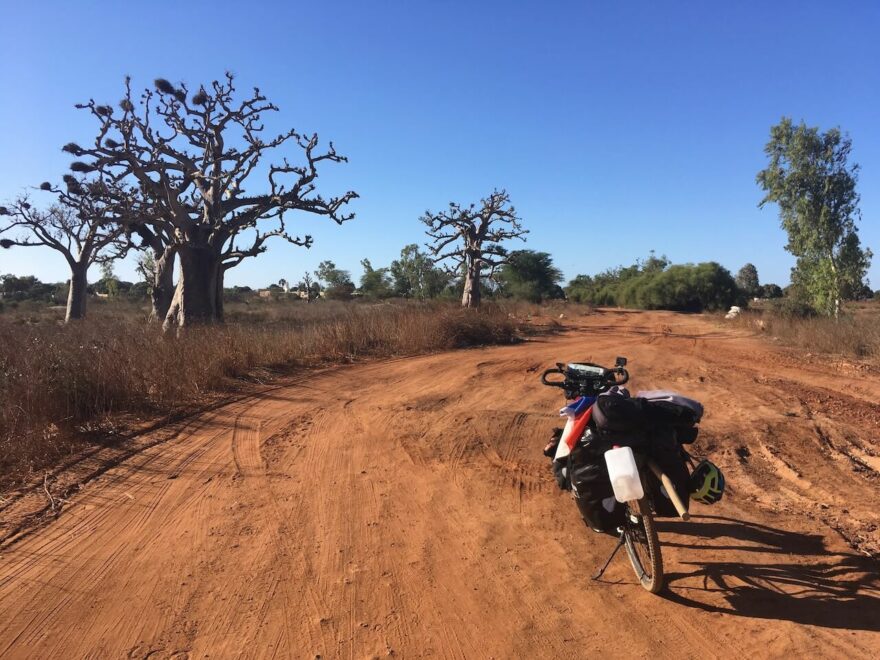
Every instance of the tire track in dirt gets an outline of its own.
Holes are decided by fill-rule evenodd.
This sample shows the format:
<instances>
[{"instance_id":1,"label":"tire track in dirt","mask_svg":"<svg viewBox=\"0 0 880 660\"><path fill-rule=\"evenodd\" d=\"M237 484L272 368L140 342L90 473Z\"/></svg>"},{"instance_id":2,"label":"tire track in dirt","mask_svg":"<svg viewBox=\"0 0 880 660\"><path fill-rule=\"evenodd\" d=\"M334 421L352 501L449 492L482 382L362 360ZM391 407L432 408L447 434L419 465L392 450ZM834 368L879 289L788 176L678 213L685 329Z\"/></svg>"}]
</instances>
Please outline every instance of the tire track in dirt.
<instances>
[{"instance_id":1,"label":"tire track in dirt","mask_svg":"<svg viewBox=\"0 0 880 660\"><path fill-rule=\"evenodd\" d=\"M855 474L846 453L869 464L876 447L870 404L880 398L880 385L862 381L855 390L821 365L794 366L789 356L740 332L729 332L698 316L606 313L580 319L565 333L544 341L339 368L207 413L181 430L177 438L133 455L72 496L57 520L12 545L0 546L0 655L12 657L349 657L542 657L579 656L703 658L708 647L743 655L840 654L870 658L880 642L880 627L872 614L880 605L876 564L853 553L838 533L869 545L877 488L869 473ZM661 537L671 590L665 601L642 592L624 560L616 560L600 584L588 578L612 548L609 538L587 534L572 503L557 490L540 451L562 401L557 392L536 383L542 366L573 358L610 364L618 353L630 358L635 388L673 387L704 401L708 411L697 449L709 448L728 473L732 489L721 505L697 511L692 523L663 521ZM820 501L848 487L847 497Z\"/></svg>"}]
</instances>

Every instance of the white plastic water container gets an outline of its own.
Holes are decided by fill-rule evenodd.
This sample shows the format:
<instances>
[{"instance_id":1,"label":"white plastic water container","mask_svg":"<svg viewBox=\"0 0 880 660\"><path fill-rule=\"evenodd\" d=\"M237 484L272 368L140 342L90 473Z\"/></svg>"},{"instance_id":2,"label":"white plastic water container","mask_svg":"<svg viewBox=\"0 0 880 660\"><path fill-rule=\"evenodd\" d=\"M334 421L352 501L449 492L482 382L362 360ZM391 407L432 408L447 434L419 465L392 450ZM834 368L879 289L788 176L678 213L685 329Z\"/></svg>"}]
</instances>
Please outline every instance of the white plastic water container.
<instances>
[{"instance_id":1,"label":"white plastic water container","mask_svg":"<svg viewBox=\"0 0 880 660\"><path fill-rule=\"evenodd\" d=\"M642 484L631 447L619 447L606 451L604 455L615 498L619 502L623 503L629 501L641 499L644 495Z\"/></svg>"}]
</instances>

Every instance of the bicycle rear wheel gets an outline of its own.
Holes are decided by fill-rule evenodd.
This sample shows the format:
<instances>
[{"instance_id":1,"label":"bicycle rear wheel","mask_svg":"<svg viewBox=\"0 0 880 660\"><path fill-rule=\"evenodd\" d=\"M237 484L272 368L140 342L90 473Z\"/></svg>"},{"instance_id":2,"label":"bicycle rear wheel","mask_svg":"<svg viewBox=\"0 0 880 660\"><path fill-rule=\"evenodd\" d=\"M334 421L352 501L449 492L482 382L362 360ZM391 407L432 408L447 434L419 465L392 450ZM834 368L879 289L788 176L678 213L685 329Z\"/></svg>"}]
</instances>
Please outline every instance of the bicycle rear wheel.
<instances>
[{"instance_id":1,"label":"bicycle rear wheel","mask_svg":"<svg viewBox=\"0 0 880 660\"><path fill-rule=\"evenodd\" d=\"M655 594L660 592L664 585L664 577L660 544L650 507L643 501L639 501L638 507L626 506L626 519L624 523L624 533L625 547L630 561L638 579L643 587L650 592Z\"/></svg>"}]
</instances>

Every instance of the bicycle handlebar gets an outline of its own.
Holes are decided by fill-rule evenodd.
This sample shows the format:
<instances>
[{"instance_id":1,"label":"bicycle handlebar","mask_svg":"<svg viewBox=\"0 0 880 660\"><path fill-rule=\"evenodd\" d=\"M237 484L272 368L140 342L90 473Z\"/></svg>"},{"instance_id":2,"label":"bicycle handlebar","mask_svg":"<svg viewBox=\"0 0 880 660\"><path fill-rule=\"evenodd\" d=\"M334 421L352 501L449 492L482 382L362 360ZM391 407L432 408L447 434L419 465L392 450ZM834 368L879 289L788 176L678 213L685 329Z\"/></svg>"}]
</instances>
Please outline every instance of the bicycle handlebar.
<instances>
[{"instance_id":1,"label":"bicycle handlebar","mask_svg":"<svg viewBox=\"0 0 880 660\"><path fill-rule=\"evenodd\" d=\"M541 381L543 385L564 388L565 386L565 380L548 381L546 376L556 373L565 376L564 366L559 362L555 368L547 369L541 376Z\"/></svg>"},{"instance_id":2,"label":"bicycle handlebar","mask_svg":"<svg viewBox=\"0 0 880 660\"><path fill-rule=\"evenodd\" d=\"M564 389L568 398L586 394L591 395L603 392L611 387L625 384L629 379L629 373L621 363L610 369L593 364L585 363L581 366L589 367L593 371L577 369L577 365L568 365L561 363L556 363L556 367L544 371L540 377L542 384ZM558 374L562 376L562 380L552 380L547 377L553 374Z\"/></svg>"},{"instance_id":3,"label":"bicycle handlebar","mask_svg":"<svg viewBox=\"0 0 880 660\"><path fill-rule=\"evenodd\" d=\"M616 376L620 375L622 377L621 381L615 378L615 385L622 385L629 381L629 374L627 370L623 367L617 367L610 372Z\"/></svg>"}]
</instances>

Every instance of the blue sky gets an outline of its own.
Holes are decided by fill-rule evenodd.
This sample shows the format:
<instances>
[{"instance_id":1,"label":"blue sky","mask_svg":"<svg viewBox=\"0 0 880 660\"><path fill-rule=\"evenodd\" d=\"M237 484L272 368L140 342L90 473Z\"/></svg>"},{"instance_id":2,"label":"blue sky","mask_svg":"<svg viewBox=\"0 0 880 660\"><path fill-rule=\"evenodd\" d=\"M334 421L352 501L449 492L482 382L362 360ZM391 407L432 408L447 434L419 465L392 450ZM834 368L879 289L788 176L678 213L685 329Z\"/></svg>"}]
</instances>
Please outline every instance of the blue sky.
<instances>
[{"instance_id":1,"label":"blue sky","mask_svg":"<svg viewBox=\"0 0 880 660\"><path fill-rule=\"evenodd\" d=\"M850 133L861 172L862 242L880 253L880 141L877 110L880 105L880 4L872 2L607 2L165 2L3 2L0 25L0 200L47 179L58 180L70 161L59 146L92 135L92 122L72 105L87 99L116 102L126 74L141 88L158 76L195 85L233 71L242 90L257 85L282 108L270 127L317 131L351 159L320 176L326 193L355 189L362 197L353 204L358 218L340 227L319 218L300 216L294 228L316 238L311 251L276 242L264 256L247 261L226 276L230 284L264 285L282 278L295 280L326 258L360 276L360 259L369 256L374 266L387 265L406 243L425 242L419 215L453 201L475 201L497 187L507 189L530 233L527 247L550 252L567 278L631 262L653 249L677 262L717 260L734 272L747 261L755 262L762 280L786 284L791 263L774 208L757 209L761 194L754 182L771 125L784 114L824 128L838 125ZM35 274L46 282L66 279L65 263L52 251L21 248L0 253L0 273ZM880 287L880 257L870 273L874 288ZM135 278L129 262L116 268L120 276Z\"/></svg>"}]
</instances>

